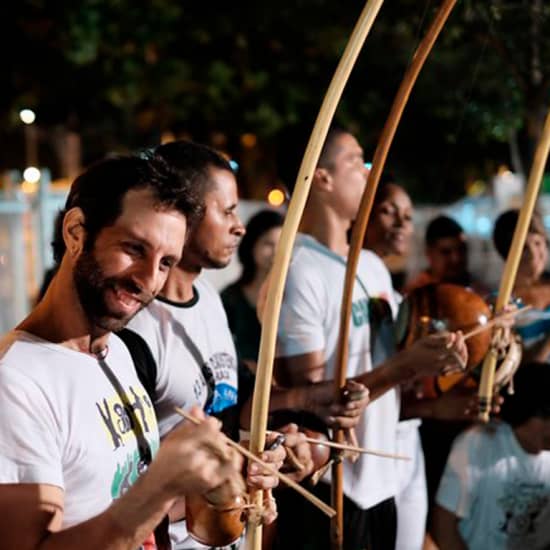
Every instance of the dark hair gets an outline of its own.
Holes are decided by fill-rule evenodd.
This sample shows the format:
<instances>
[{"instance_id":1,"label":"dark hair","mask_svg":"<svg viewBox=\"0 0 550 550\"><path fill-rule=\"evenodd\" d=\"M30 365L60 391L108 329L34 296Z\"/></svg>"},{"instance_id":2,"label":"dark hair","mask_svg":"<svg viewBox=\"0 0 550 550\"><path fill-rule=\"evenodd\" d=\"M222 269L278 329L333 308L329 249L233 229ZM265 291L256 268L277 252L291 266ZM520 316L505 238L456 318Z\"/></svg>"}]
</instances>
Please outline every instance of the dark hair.
<instances>
[{"instance_id":1,"label":"dark hair","mask_svg":"<svg viewBox=\"0 0 550 550\"><path fill-rule=\"evenodd\" d=\"M495 247L500 256L505 260L508 255L519 216L519 210L513 209L502 213L495 222L492 239ZM528 233L535 233L547 238L543 222L540 216L541 215L534 211L528 229Z\"/></svg>"},{"instance_id":2,"label":"dark hair","mask_svg":"<svg viewBox=\"0 0 550 550\"><path fill-rule=\"evenodd\" d=\"M510 395L503 394L505 399L501 409L501 418L513 427L521 425L533 417L550 418L550 393L548 390L550 387L550 365L543 363L534 362L521 365L514 376L514 393Z\"/></svg>"},{"instance_id":3,"label":"dark hair","mask_svg":"<svg viewBox=\"0 0 550 550\"><path fill-rule=\"evenodd\" d=\"M205 145L185 140L178 140L158 146L154 150L154 154L162 158L171 168L180 180L195 190L202 206L204 195L213 185L210 173L210 168L216 168L228 171L234 173L228 160L215 150Z\"/></svg>"},{"instance_id":4,"label":"dark hair","mask_svg":"<svg viewBox=\"0 0 550 550\"><path fill-rule=\"evenodd\" d=\"M432 246L440 239L452 237L458 237L464 233L463 228L453 219L444 215L440 215L432 220L427 227L425 237L425 242L427 246Z\"/></svg>"},{"instance_id":5,"label":"dark hair","mask_svg":"<svg viewBox=\"0 0 550 550\"><path fill-rule=\"evenodd\" d=\"M387 199L389 193L392 189L392 186L397 187L401 189L406 193L407 193L403 186L399 184L393 174L389 173L383 173L380 179L373 201L373 205L377 205Z\"/></svg>"},{"instance_id":6,"label":"dark hair","mask_svg":"<svg viewBox=\"0 0 550 550\"><path fill-rule=\"evenodd\" d=\"M334 125L329 130L319 157L318 167L329 169L329 170L333 168L333 163L337 148L337 141L342 135L351 134L350 131L343 127Z\"/></svg>"},{"instance_id":7,"label":"dark hair","mask_svg":"<svg viewBox=\"0 0 550 550\"><path fill-rule=\"evenodd\" d=\"M284 219L281 214L273 210L262 210L253 216L246 225L246 232L240 243L238 251L238 256L243 268L243 270L238 282L239 285L244 285L250 283L254 278L256 274L256 267L253 256L253 250L256 243L264 234L273 228L282 226Z\"/></svg>"},{"instance_id":8,"label":"dark hair","mask_svg":"<svg viewBox=\"0 0 550 550\"><path fill-rule=\"evenodd\" d=\"M52 246L55 261L59 264L66 250L62 232L64 217L69 210L75 207L81 208L85 218L86 239L85 248L91 248L98 233L104 228L113 224L122 212L123 199L130 190L149 188L156 202L163 208L174 208L186 216L188 222L192 222L199 212L198 203L195 192L186 183L174 177L166 163L152 154L137 156L113 156L95 163L75 179L72 185L63 210L59 212L56 219Z\"/></svg>"}]
</instances>

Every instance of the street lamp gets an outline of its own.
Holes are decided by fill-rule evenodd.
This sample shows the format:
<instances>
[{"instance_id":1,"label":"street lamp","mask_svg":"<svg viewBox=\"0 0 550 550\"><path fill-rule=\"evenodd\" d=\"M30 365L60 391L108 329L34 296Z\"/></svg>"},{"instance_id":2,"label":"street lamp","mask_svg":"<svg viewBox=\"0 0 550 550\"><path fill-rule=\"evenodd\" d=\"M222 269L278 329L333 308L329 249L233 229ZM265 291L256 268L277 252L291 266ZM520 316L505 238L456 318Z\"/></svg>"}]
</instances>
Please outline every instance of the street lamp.
<instances>
[{"instance_id":1,"label":"street lamp","mask_svg":"<svg viewBox=\"0 0 550 550\"><path fill-rule=\"evenodd\" d=\"M36 166L38 163L38 154L37 135L36 128L33 124L36 119L36 115L33 110L26 108L19 111L19 116L21 120L25 125L25 146L26 166Z\"/></svg>"},{"instance_id":2,"label":"street lamp","mask_svg":"<svg viewBox=\"0 0 550 550\"><path fill-rule=\"evenodd\" d=\"M36 117L35 112L30 109L24 109L19 112L19 114L20 118L23 123L27 125L31 124L35 121Z\"/></svg>"}]
</instances>

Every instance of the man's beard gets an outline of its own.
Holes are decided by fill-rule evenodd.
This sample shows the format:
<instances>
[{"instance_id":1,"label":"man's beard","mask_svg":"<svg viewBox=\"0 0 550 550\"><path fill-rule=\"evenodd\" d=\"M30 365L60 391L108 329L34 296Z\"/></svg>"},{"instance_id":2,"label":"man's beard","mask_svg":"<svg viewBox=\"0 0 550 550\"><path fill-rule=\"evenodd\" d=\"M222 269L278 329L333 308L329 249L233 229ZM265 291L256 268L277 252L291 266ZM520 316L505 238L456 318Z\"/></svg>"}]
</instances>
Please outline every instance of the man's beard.
<instances>
[{"instance_id":1,"label":"man's beard","mask_svg":"<svg viewBox=\"0 0 550 550\"><path fill-rule=\"evenodd\" d=\"M137 313L151 301L153 297L144 292L129 278L106 277L100 265L92 251L83 251L76 263L73 274L73 278L80 303L91 326L98 327L107 331L115 332L122 329ZM107 303L105 295L108 289L115 290L124 290L135 295L136 299L142 303L141 307L131 314L124 314L111 310Z\"/></svg>"}]
</instances>

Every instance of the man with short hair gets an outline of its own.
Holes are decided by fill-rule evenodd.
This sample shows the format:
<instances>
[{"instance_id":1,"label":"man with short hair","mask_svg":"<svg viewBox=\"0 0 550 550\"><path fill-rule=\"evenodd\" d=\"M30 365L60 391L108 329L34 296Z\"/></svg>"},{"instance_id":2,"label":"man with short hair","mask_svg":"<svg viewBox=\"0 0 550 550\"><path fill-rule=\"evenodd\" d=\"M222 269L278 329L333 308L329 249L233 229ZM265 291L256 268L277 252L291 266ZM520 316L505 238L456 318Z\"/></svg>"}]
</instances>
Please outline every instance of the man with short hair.
<instances>
[{"instance_id":1,"label":"man with short hair","mask_svg":"<svg viewBox=\"0 0 550 550\"><path fill-rule=\"evenodd\" d=\"M468 270L468 252L467 239L463 228L453 219L442 214L433 219L428 225L425 236L425 252L428 263L428 267L420 273L406 285L406 292L410 292L416 288L435 283L450 283L472 288L476 292L482 295L487 293L486 287L474 278Z\"/></svg>"},{"instance_id":2,"label":"man with short hair","mask_svg":"<svg viewBox=\"0 0 550 550\"><path fill-rule=\"evenodd\" d=\"M241 490L240 461L225 445L215 419L204 419L200 427L185 423L160 445L153 407L137 376L128 348L110 331L119 330L162 289L171 268L179 262L188 226L196 210L191 190L171 174L160 160L132 157L115 157L95 164L75 180L56 226L54 249L59 268L44 298L21 324L0 342L0 537L5 547L21 550L88 550L134 550L145 542L178 498L189 493L203 494L221 487L232 495ZM195 407L193 414L203 419L203 412Z\"/></svg>"},{"instance_id":3,"label":"man with short hair","mask_svg":"<svg viewBox=\"0 0 550 550\"><path fill-rule=\"evenodd\" d=\"M175 265L159 295L130 322L129 328L143 339L150 351L156 365L154 406L159 418L159 430L163 438L182 420L174 411L175 406L184 407L197 405L222 419L224 429L236 440L239 435L239 416L237 407L251 395L252 374L243 369L239 370L237 356L226 314L218 293L200 273L206 268L221 269L228 264L245 231L237 212L238 198L237 183L229 162L216 151L204 145L187 141L176 141L157 147L153 152L167 164L174 175L193 189L200 204L201 214L191 229L180 261ZM172 511L171 535L176 549L201 548L205 547L189 537L183 519L185 515L184 506ZM286 444L297 449L299 454L306 462L306 475L310 470L310 458L302 435L297 435L295 427L289 427ZM254 466L248 478L250 484L266 489L271 488L276 480L272 477L254 474ZM266 458L276 459L275 451L265 451Z\"/></svg>"},{"instance_id":4,"label":"man with short hair","mask_svg":"<svg viewBox=\"0 0 550 550\"><path fill-rule=\"evenodd\" d=\"M312 186L291 260L279 324L276 377L282 385L297 386L334 378L342 296L348 251L348 231L357 213L368 174L360 145L352 134L344 129L333 128L328 135L313 177ZM397 424L399 417L399 384L438 372L447 365L456 366L464 360L466 352L461 335L449 334L435 335L418 341L406 352L395 354L390 305L394 295L389 273L380 258L370 251L362 251L353 290L352 316L350 326L348 376L368 387L372 402L367 406L357 425L357 437L361 446L395 453ZM362 454L355 464L344 462L344 548L352 549L386 550L395 546L396 520L394 496L398 488L394 461ZM296 501L280 507L280 548L329 548L329 530L327 520L310 507ZM329 494L328 483L321 482L315 490L326 500Z\"/></svg>"}]
</instances>

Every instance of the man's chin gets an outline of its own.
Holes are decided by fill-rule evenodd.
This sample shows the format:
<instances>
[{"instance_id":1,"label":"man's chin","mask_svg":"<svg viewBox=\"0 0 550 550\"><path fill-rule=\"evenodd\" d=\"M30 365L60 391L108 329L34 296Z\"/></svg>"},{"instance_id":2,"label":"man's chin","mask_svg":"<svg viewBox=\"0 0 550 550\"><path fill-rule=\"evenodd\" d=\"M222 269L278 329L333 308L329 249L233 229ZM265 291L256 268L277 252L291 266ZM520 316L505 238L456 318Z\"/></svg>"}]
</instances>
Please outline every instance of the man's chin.
<instances>
[{"instance_id":1,"label":"man's chin","mask_svg":"<svg viewBox=\"0 0 550 550\"><path fill-rule=\"evenodd\" d=\"M207 264L208 265L203 265L202 267L206 269L222 269L228 266L231 260L231 257L230 257L226 259L215 258L217 259L209 258Z\"/></svg>"},{"instance_id":2,"label":"man's chin","mask_svg":"<svg viewBox=\"0 0 550 550\"><path fill-rule=\"evenodd\" d=\"M117 332L123 329L135 316L142 308L140 308L130 315L118 316L111 315L109 316L102 316L94 319L94 324L99 328L105 331L112 332Z\"/></svg>"}]
</instances>

